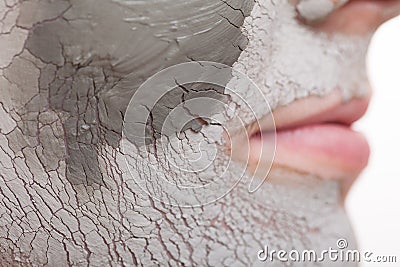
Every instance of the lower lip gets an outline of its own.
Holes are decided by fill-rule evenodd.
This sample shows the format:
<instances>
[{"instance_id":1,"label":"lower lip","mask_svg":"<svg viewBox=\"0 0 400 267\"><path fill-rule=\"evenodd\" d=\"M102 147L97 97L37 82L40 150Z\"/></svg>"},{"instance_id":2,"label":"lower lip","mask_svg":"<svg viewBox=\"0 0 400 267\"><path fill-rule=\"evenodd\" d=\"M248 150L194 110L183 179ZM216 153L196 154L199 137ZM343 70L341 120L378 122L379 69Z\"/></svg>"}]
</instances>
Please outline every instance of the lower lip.
<instances>
[{"instance_id":1,"label":"lower lip","mask_svg":"<svg viewBox=\"0 0 400 267\"><path fill-rule=\"evenodd\" d=\"M329 178L341 178L344 176L352 176L357 175L367 166L370 152L368 143L363 135L352 130L350 127L337 124L324 123L299 127L292 129L277 131L276 136L276 151L274 164L286 166L300 171L312 173ZM262 148L271 149L271 144L275 139L273 133L262 133L252 138L251 147L252 154L260 155Z\"/></svg>"}]
</instances>

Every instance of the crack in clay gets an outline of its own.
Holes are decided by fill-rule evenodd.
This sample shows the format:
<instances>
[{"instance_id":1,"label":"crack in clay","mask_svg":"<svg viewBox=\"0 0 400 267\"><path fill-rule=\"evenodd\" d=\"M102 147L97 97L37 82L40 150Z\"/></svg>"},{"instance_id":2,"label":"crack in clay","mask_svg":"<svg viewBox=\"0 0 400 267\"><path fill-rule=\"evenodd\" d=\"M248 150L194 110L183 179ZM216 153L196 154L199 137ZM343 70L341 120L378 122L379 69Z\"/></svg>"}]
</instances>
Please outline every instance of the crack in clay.
<instances>
[{"instance_id":1,"label":"crack in clay","mask_svg":"<svg viewBox=\"0 0 400 267\"><path fill-rule=\"evenodd\" d=\"M154 73L178 63L203 60L216 61L232 66L250 76L264 92L273 108L312 94L324 95L338 85L347 99L364 91L352 88L364 73L363 66L367 40L319 35L301 27L297 19L295 7L285 1L247 1L191 0L158 1L98 0L74 1L54 0L0 0L0 8L23 9L24 17L2 21L2 28L11 32L0 36L0 58L0 128L0 265L43 266L67 265L72 266L154 266L166 264L173 266L241 266L258 265L257 253L265 241L275 249L325 249L336 244L337 238L348 237L350 250L356 245L344 209L339 206L339 188L335 181L323 181L312 175L296 174L290 171L275 169L270 177L281 184L266 183L254 194L248 194L247 176L224 198L210 205L186 208L170 206L153 200L133 181L119 143L124 112L136 88ZM223 150L223 142L214 136L222 128L211 122L195 131L188 130L178 138L171 138L171 146L163 154L135 154L129 162L136 171L135 178L155 177L155 190L169 174L178 182L195 178L205 183L218 176L228 160L223 152L217 155L215 167L190 178L183 170L174 171L166 156L173 162L180 163L181 157L199 152L196 141L207 139L206 144L218 144L217 149ZM160 108L153 113L153 124L182 101L182 89L159 103ZM242 167L235 165L222 185L228 189L241 173ZM234 97L225 96L238 112L245 108ZM188 88L189 94L206 95L206 88ZM224 92L214 89L208 95L225 97ZM244 91L252 104L258 103L250 91ZM207 160L214 158L210 148L203 153ZM158 139L144 149L158 149ZM260 105L256 111L261 117L266 111ZM143 18L138 21L125 18ZM35 10L37 4L44 9Z\"/></svg>"}]
</instances>

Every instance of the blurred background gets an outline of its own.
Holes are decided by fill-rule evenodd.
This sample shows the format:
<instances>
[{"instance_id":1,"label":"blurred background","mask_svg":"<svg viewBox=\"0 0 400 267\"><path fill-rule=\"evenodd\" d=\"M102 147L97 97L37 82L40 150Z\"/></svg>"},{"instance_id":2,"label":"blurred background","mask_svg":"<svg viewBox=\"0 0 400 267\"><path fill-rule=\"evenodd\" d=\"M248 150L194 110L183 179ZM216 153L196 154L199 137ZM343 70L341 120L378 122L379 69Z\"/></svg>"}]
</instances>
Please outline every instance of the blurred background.
<instances>
[{"instance_id":1,"label":"blurred background","mask_svg":"<svg viewBox=\"0 0 400 267\"><path fill-rule=\"evenodd\" d=\"M400 17L390 20L380 28L374 37L370 49L368 59L368 69L374 93L367 116L355 125L355 129L365 133L371 145L371 156L369 166L356 183L349 195L346 203L346 207L353 225L359 243L359 247L362 252L367 251L382 255L397 255L397 263L387 263L378 266L400 266L400 159ZM376 266L376 263L363 263L359 266Z\"/></svg>"}]
</instances>

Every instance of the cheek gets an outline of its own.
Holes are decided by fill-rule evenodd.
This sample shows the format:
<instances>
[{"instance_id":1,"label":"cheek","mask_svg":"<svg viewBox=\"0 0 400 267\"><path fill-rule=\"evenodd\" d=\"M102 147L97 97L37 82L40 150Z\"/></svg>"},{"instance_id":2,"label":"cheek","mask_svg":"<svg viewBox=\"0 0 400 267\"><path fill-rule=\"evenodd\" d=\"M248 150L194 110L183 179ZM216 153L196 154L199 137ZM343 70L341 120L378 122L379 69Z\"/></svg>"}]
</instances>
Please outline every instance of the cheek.
<instances>
[{"instance_id":1,"label":"cheek","mask_svg":"<svg viewBox=\"0 0 400 267\"><path fill-rule=\"evenodd\" d=\"M338 88L342 91L343 98L347 99L368 93L368 86L365 68L365 56L369 45L370 35L364 36L346 36L339 34L328 35L311 29L298 20L295 6L284 2L273 5L268 2L263 2L255 7L250 17L244 21L244 30L250 42L234 65L234 69L242 72L253 80L263 93L272 109L282 105L286 105L298 99L313 95L323 96ZM253 105L257 112L263 112L267 114L264 106ZM257 14L263 14L272 9L277 11L269 16ZM252 15L258 19L251 19Z\"/></svg>"}]
</instances>

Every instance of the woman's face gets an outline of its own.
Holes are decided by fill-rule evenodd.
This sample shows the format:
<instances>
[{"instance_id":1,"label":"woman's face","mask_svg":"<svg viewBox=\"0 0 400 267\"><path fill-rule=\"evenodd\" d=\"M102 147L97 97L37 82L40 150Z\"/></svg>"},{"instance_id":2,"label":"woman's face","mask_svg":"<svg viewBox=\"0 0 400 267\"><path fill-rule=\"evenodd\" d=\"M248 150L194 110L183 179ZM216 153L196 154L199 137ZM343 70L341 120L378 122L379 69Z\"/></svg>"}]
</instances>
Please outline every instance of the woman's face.
<instances>
[{"instance_id":1,"label":"woman's face","mask_svg":"<svg viewBox=\"0 0 400 267\"><path fill-rule=\"evenodd\" d=\"M39 0L21 2L8 0L0 2L0 117L0 238L1 262L46 265L62 264L83 265L165 265L258 265L257 253L267 245L271 249L314 249L318 251L335 245L338 238L346 238L351 248L356 245L348 222L340 203L352 182L367 164L369 151L365 140L348 126L365 113L370 95L365 69L365 57L371 35L382 22L400 13L400 1L358 0L345 1L323 0L254 1L182 0L144 1L122 0L51 1ZM158 72L185 62L169 72ZM136 135L136 129L143 129L142 135Z\"/></svg>"}]
</instances>

